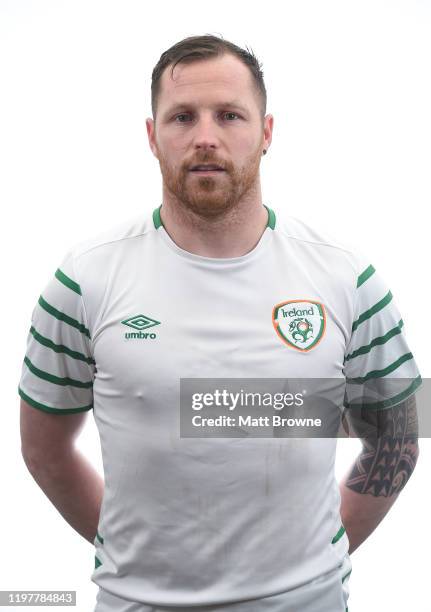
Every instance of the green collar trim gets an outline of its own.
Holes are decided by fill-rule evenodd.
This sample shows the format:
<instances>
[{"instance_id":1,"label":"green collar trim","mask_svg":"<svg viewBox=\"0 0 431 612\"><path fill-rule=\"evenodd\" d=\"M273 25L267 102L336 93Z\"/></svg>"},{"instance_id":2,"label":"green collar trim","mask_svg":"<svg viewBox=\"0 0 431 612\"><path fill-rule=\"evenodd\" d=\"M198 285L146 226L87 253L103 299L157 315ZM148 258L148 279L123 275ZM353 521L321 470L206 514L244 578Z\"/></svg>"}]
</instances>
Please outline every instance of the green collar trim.
<instances>
[{"instance_id":1,"label":"green collar trim","mask_svg":"<svg viewBox=\"0 0 431 612\"><path fill-rule=\"evenodd\" d=\"M161 205L153 210L153 221L155 229L157 229L163 225L161 218L160 211L162 205ZM276 222L276 216L273 210L268 207L269 206L263 205L267 209L268 215L268 220L267 225L270 229L274 230Z\"/></svg>"},{"instance_id":2,"label":"green collar trim","mask_svg":"<svg viewBox=\"0 0 431 612\"><path fill-rule=\"evenodd\" d=\"M268 207L269 206L264 205L268 212L268 220L266 228L267 227L268 227L273 230L274 230L276 222L276 216L273 210Z\"/></svg>"},{"instance_id":3,"label":"green collar trim","mask_svg":"<svg viewBox=\"0 0 431 612\"><path fill-rule=\"evenodd\" d=\"M162 205L160 205L160 206L153 210L153 221L155 228L156 229L157 229L161 226L163 226L163 224L161 220L160 210Z\"/></svg>"}]
</instances>

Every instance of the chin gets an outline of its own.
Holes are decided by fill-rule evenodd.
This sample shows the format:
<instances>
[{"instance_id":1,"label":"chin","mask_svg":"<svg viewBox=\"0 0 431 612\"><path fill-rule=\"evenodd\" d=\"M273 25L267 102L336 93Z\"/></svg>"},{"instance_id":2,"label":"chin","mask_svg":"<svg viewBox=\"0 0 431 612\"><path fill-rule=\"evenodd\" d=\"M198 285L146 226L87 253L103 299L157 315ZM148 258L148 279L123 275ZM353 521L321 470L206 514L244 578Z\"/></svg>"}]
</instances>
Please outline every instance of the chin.
<instances>
[{"instance_id":1,"label":"chin","mask_svg":"<svg viewBox=\"0 0 431 612\"><path fill-rule=\"evenodd\" d=\"M223 214L235 207L235 204L232 205L232 202L226 199L219 200L212 203L210 198L206 200L196 201L188 201L184 202L186 208L190 210L196 214L209 219L218 217Z\"/></svg>"}]
</instances>

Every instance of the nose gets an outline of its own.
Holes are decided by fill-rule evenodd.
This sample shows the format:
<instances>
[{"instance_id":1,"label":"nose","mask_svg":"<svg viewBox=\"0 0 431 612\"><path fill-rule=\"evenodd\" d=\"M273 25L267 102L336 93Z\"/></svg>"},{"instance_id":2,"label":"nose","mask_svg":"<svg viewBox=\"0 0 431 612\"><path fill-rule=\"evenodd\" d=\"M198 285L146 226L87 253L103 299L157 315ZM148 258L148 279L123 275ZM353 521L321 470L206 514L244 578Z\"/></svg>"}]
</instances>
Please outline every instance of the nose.
<instances>
[{"instance_id":1,"label":"nose","mask_svg":"<svg viewBox=\"0 0 431 612\"><path fill-rule=\"evenodd\" d=\"M201 116L197 122L194 129L194 147L200 149L217 149L219 145L218 127L211 116Z\"/></svg>"}]
</instances>

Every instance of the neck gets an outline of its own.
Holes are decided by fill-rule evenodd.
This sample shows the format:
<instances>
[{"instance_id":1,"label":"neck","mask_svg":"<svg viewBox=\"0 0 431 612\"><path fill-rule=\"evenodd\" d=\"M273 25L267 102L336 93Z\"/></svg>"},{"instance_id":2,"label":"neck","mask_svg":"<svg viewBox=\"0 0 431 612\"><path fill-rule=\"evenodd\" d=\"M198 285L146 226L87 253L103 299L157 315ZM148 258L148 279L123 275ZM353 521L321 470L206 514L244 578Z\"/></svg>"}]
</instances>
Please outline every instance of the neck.
<instances>
[{"instance_id":1,"label":"neck","mask_svg":"<svg viewBox=\"0 0 431 612\"><path fill-rule=\"evenodd\" d=\"M268 212L260 200L253 203L247 202L240 203L232 209L221 216L214 219L203 217L191 210L174 204L164 199L160 212L161 221L166 231L174 242L181 248L189 252L202 256L214 258L224 258L239 257L246 254L256 246L265 230L268 222Z\"/></svg>"}]
</instances>

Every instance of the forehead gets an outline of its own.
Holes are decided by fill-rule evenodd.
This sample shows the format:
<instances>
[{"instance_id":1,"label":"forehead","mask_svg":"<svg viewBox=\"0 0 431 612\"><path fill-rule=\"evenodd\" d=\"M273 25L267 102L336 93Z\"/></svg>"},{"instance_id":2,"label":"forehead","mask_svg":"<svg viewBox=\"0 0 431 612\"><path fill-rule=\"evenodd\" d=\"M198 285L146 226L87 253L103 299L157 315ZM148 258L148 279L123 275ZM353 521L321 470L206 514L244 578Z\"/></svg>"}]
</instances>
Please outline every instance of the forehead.
<instances>
[{"instance_id":1,"label":"forehead","mask_svg":"<svg viewBox=\"0 0 431 612\"><path fill-rule=\"evenodd\" d=\"M204 102L208 97L221 96L227 96L226 99L236 98L240 99L252 94L252 77L248 68L237 58L231 55L225 55L220 57L196 61L189 64L180 63L176 65L171 76L172 65L167 66L161 77L161 85L160 106L165 106L182 101Z\"/></svg>"}]
</instances>

